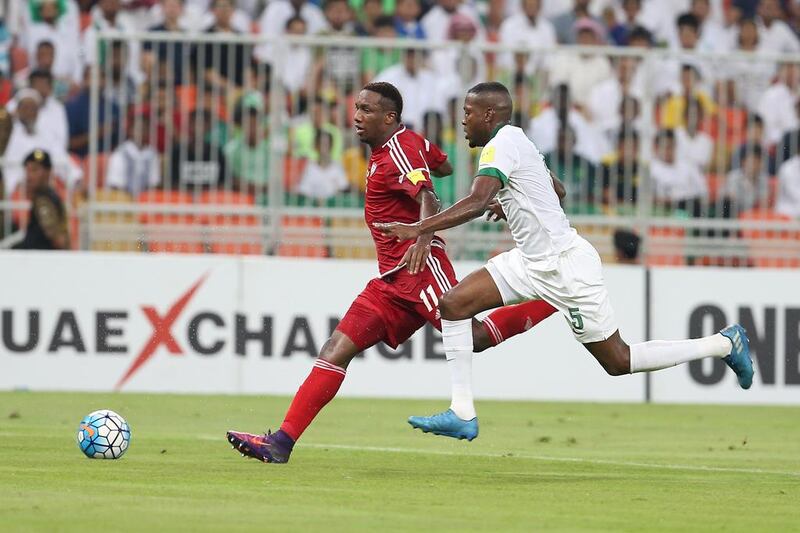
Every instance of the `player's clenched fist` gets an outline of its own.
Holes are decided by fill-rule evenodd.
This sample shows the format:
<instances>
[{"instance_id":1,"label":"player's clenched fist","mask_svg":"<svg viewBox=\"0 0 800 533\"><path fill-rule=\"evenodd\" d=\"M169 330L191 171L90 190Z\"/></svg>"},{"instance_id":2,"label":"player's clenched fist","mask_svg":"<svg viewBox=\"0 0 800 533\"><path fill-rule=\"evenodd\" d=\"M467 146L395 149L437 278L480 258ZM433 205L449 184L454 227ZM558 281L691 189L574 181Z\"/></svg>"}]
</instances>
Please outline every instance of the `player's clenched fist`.
<instances>
[{"instance_id":1,"label":"player's clenched fist","mask_svg":"<svg viewBox=\"0 0 800 533\"><path fill-rule=\"evenodd\" d=\"M373 226L384 234L387 235L396 237L399 241L415 239L420 235L418 223L409 224L397 222L390 222L388 223L374 223Z\"/></svg>"}]
</instances>

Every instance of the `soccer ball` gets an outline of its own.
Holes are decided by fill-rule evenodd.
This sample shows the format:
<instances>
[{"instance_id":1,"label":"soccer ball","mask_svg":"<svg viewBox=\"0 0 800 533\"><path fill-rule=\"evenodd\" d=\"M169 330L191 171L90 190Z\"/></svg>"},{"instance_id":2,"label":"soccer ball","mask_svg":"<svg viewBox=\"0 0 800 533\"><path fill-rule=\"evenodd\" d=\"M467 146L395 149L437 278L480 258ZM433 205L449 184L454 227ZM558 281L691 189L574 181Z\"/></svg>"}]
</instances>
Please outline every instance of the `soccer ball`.
<instances>
[{"instance_id":1,"label":"soccer ball","mask_svg":"<svg viewBox=\"0 0 800 533\"><path fill-rule=\"evenodd\" d=\"M118 459L127 451L130 442L131 432L127 423L119 414L109 410L97 410L84 417L79 426L77 436L77 443L82 452L89 458L112 459Z\"/></svg>"}]
</instances>

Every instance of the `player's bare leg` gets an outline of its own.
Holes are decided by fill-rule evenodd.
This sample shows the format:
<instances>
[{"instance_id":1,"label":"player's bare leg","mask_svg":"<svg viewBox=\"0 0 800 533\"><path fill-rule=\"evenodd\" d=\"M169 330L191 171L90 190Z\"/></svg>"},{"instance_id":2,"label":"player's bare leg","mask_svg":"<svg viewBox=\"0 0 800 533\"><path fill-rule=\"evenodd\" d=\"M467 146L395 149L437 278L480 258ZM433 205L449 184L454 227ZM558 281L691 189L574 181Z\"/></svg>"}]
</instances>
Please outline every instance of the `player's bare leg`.
<instances>
[{"instance_id":1,"label":"player's bare leg","mask_svg":"<svg viewBox=\"0 0 800 533\"><path fill-rule=\"evenodd\" d=\"M447 411L430 417L410 417L409 422L413 427L436 434L455 438L471 440L478 436L478 423L475 411L471 384L472 376L472 360L474 348L473 335L473 317L480 312L503 305L502 297L487 269L481 269L468 276L457 285L442 296L439 303L439 308L441 315L443 341L451 377L451 406Z\"/></svg>"},{"instance_id":2,"label":"player's bare leg","mask_svg":"<svg viewBox=\"0 0 800 533\"><path fill-rule=\"evenodd\" d=\"M607 340L583 344L598 361L608 374L616 376L632 373L658 370L671 367L694 360L710 357L722 358L737 375L740 386L746 389L752 385L753 367L749 352L749 341L743 328L737 324L723 329L720 333L698 339L669 341L650 341L628 346L616 330Z\"/></svg>"}]
</instances>

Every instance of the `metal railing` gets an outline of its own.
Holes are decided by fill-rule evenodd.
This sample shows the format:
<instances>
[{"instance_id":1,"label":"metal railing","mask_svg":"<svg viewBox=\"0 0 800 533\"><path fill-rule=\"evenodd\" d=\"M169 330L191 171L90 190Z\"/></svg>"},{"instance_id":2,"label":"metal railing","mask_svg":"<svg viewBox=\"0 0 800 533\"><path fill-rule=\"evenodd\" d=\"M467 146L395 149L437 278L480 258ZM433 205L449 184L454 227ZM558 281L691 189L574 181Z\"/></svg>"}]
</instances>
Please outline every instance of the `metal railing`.
<instances>
[{"instance_id":1,"label":"metal railing","mask_svg":"<svg viewBox=\"0 0 800 533\"><path fill-rule=\"evenodd\" d=\"M409 124L446 150L455 168L454 176L434 181L445 206L467 193L477 158L461 138L462 96L475 82L493 79L506 83L515 99L514 123L525 129L569 190L564 206L572 222L609 261L624 254L613 236L618 230L632 231L640 238L639 257L651 264L686 264L800 266L800 222L774 211L784 161L798 155L797 141L769 105L764 78L784 80L788 93L797 95L800 58L742 53L724 56L608 47L561 47L550 50L455 42L433 45L422 41L319 37L152 33L98 35L98 57L104 58L91 72L90 146L87 160L86 201L73 208L81 248L282 254L366 258L375 252L362 216L366 150L355 137L351 122L353 98L363 84L375 78L393 82L402 90ZM505 226L477 221L445 233L453 258L483 259L512 245ZM144 83L128 82L128 51L134 46L142 51ZM146 167L154 159L157 176Z\"/></svg>"}]
</instances>

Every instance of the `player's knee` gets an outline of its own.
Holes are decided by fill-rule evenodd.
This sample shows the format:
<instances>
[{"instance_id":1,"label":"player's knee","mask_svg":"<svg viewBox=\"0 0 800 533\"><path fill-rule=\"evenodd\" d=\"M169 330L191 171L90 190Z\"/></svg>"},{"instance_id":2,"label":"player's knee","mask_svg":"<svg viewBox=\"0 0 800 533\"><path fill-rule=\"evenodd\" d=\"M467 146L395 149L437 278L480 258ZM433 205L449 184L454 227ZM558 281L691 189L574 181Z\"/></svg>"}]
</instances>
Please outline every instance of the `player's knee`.
<instances>
[{"instance_id":1,"label":"player's knee","mask_svg":"<svg viewBox=\"0 0 800 533\"><path fill-rule=\"evenodd\" d=\"M465 313L463 306L458 301L458 297L453 294L453 291L448 291L440 298L439 307L441 318L447 320L460 320L468 318L472 317Z\"/></svg>"}]
</instances>

